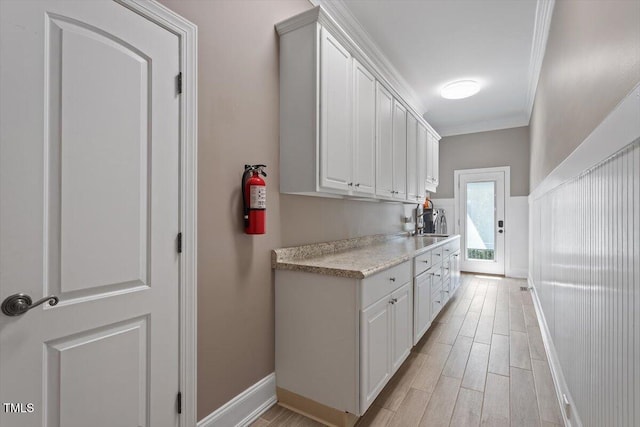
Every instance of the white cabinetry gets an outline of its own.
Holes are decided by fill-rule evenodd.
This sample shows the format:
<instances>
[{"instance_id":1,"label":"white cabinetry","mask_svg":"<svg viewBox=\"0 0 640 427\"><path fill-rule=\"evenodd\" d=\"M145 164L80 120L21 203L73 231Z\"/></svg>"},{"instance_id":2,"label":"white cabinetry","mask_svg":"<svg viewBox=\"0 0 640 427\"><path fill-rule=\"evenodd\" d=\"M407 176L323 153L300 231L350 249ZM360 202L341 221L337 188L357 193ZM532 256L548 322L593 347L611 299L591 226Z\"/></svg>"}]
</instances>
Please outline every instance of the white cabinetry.
<instances>
[{"instance_id":1,"label":"white cabinetry","mask_svg":"<svg viewBox=\"0 0 640 427\"><path fill-rule=\"evenodd\" d=\"M426 186L427 168L427 145L428 141L427 130L421 123L418 123L417 138L417 152L416 156L417 162L417 177L418 181L417 184L418 188L417 193L417 202L422 203L425 199Z\"/></svg>"},{"instance_id":2,"label":"white cabinetry","mask_svg":"<svg viewBox=\"0 0 640 427\"><path fill-rule=\"evenodd\" d=\"M429 191L435 192L439 182L439 141L437 137L430 132L428 132L427 141L427 172L426 189Z\"/></svg>"},{"instance_id":3,"label":"white cabinetry","mask_svg":"<svg viewBox=\"0 0 640 427\"><path fill-rule=\"evenodd\" d=\"M415 307L414 314L414 346L428 329L431 324L431 275L424 272L414 279L415 286L414 289L414 303Z\"/></svg>"},{"instance_id":4,"label":"white cabinetry","mask_svg":"<svg viewBox=\"0 0 640 427\"><path fill-rule=\"evenodd\" d=\"M407 196L407 162L406 158L407 152L407 130L406 126L407 114L406 108L396 99L394 99L393 110L393 191L393 199L405 200Z\"/></svg>"},{"instance_id":5,"label":"white cabinetry","mask_svg":"<svg viewBox=\"0 0 640 427\"><path fill-rule=\"evenodd\" d=\"M325 29L321 29L320 53L321 59L320 86L321 90L320 103L321 108L320 121L321 125L320 138L320 187L327 189L335 189L347 192L352 185L352 171L353 167L351 130L352 98L351 86L352 80L352 60L349 52Z\"/></svg>"},{"instance_id":6,"label":"white cabinetry","mask_svg":"<svg viewBox=\"0 0 640 427\"><path fill-rule=\"evenodd\" d=\"M391 356L390 351L392 328L392 307L389 300L383 298L362 311L360 336L361 350L363 355L361 365L361 407L366 408L373 402L391 376Z\"/></svg>"},{"instance_id":7,"label":"white cabinetry","mask_svg":"<svg viewBox=\"0 0 640 427\"><path fill-rule=\"evenodd\" d=\"M406 162L407 178L407 200L412 201L417 201L419 192L418 187L418 128L418 123L416 119L412 114L408 114L407 119L407 128L406 132L407 148Z\"/></svg>"},{"instance_id":8,"label":"white cabinetry","mask_svg":"<svg viewBox=\"0 0 640 427\"><path fill-rule=\"evenodd\" d=\"M408 282L399 289L395 291L391 295L392 315L391 313L392 327L392 332L391 336L392 340L391 351L392 358L391 373L395 373L408 356L412 347L413 313L412 283Z\"/></svg>"},{"instance_id":9,"label":"white cabinetry","mask_svg":"<svg viewBox=\"0 0 640 427\"><path fill-rule=\"evenodd\" d=\"M382 197L386 197L390 198L394 195L393 182L393 132L392 128L393 118L393 96L380 83L376 83L376 128L377 132L376 143L377 162L376 173L376 194Z\"/></svg>"},{"instance_id":10,"label":"white cabinetry","mask_svg":"<svg viewBox=\"0 0 640 427\"><path fill-rule=\"evenodd\" d=\"M352 186L354 193L375 195L375 168L376 102L376 81L372 74L355 59L353 59L353 136L353 171Z\"/></svg>"},{"instance_id":11,"label":"white cabinetry","mask_svg":"<svg viewBox=\"0 0 640 427\"><path fill-rule=\"evenodd\" d=\"M407 154L407 116L417 121L418 125L436 136L435 132L392 87L381 83L388 80L346 33L321 8L317 7L280 23L276 26L280 37L280 192L330 197L364 197L416 202L423 193L417 169L414 173L414 161L420 154L419 138L411 135L410 158ZM409 188L412 197L406 196Z\"/></svg>"},{"instance_id":12,"label":"white cabinetry","mask_svg":"<svg viewBox=\"0 0 640 427\"><path fill-rule=\"evenodd\" d=\"M407 119L407 200L413 202L420 203L424 202L425 197L428 159L427 154L427 149L428 139L426 127L415 118L412 114L408 114Z\"/></svg>"}]
</instances>

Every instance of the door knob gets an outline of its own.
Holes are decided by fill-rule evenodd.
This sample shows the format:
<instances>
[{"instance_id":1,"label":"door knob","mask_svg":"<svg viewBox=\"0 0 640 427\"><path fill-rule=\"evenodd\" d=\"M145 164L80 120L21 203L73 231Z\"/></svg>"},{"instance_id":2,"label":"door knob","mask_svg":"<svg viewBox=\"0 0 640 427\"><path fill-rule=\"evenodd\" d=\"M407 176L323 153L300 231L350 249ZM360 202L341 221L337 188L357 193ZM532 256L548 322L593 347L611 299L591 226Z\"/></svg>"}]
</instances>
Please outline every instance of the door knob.
<instances>
[{"instance_id":1,"label":"door knob","mask_svg":"<svg viewBox=\"0 0 640 427\"><path fill-rule=\"evenodd\" d=\"M499 233L503 233L503 230L501 229L498 230Z\"/></svg>"},{"instance_id":2,"label":"door knob","mask_svg":"<svg viewBox=\"0 0 640 427\"><path fill-rule=\"evenodd\" d=\"M34 304L32 304L32 300L30 296L25 294L19 293L8 297L2 302L1 311L8 316L18 316L25 313L31 309L40 305L46 302L48 302L50 306L54 306L59 302L59 298L56 296L49 296L41 299Z\"/></svg>"}]
</instances>

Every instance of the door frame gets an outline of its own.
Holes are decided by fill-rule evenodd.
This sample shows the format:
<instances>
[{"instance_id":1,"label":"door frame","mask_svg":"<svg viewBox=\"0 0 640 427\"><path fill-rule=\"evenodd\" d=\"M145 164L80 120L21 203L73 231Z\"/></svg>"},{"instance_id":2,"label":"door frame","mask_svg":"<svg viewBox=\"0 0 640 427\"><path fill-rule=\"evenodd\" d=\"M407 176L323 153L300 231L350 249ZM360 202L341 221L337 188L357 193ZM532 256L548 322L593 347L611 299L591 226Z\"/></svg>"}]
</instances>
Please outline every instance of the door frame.
<instances>
[{"instance_id":1,"label":"door frame","mask_svg":"<svg viewBox=\"0 0 640 427\"><path fill-rule=\"evenodd\" d=\"M156 1L152 0L113 0L118 3L176 35L179 39L180 53L180 71L182 75L182 92L180 96L179 116L180 122L180 155L179 212L180 230L182 234L182 250L179 261L179 312L179 385L182 398L179 422L181 427L191 427L197 424L196 402L197 386L197 134L197 26Z\"/></svg>"},{"instance_id":2,"label":"door frame","mask_svg":"<svg viewBox=\"0 0 640 427\"><path fill-rule=\"evenodd\" d=\"M507 267L510 265L510 242L508 236L508 230L509 224L507 220L509 216L510 186L510 166L505 166L501 167L496 167L469 169L454 170L454 219L455 233L460 235L460 218L461 214L460 209L461 197L460 184L460 175L464 174L483 173L487 173L504 172L504 220L507 226L505 227L504 246L504 274L506 278ZM461 248L463 247L463 243L461 243Z\"/></svg>"}]
</instances>

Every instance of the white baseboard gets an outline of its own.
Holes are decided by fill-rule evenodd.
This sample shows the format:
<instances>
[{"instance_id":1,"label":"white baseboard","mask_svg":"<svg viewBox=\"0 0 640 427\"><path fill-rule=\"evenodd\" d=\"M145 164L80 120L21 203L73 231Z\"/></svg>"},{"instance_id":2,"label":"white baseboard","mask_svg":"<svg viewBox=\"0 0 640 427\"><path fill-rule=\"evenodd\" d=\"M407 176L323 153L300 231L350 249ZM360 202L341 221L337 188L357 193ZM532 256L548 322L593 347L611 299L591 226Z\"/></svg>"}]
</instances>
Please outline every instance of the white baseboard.
<instances>
[{"instance_id":1,"label":"white baseboard","mask_svg":"<svg viewBox=\"0 0 640 427\"><path fill-rule=\"evenodd\" d=\"M576 408L575 403L570 393L561 368L555 347L553 343L543 311L531 276L528 276L528 283L531 290L532 297L546 353L549 364L558 402L565 426L568 427L574 427L582 426L579 416L575 411L568 412L569 408L566 408L563 396L566 396L570 408Z\"/></svg>"},{"instance_id":2,"label":"white baseboard","mask_svg":"<svg viewBox=\"0 0 640 427\"><path fill-rule=\"evenodd\" d=\"M521 269L515 268L517 269L509 269L507 270L505 275L506 277L517 278L527 279L528 277L528 270L526 269Z\"/></svg>"},{"instance_id":3,"label":"white baseboard","mask_svg":"<svg viewBox=\"0 0 640 427\"><path fill-rule=\"evenodd\" d=\"M247 426L253 422L267 410L277 402L276 389L275 373L272 373L247 389L221 407L197 423L197 427L242 427Z\"/></svg>"}]
</instances>

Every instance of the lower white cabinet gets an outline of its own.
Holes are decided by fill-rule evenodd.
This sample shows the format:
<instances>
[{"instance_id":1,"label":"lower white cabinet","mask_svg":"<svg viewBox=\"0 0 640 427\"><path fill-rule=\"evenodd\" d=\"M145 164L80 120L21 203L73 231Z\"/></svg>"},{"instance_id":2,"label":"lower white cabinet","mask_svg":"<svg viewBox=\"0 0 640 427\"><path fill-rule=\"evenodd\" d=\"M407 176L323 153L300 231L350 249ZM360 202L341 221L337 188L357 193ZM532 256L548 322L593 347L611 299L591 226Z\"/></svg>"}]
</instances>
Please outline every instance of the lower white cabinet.
<instances>
[{"instance_id":1,"label":"lower white cabinet","mask_svg":"<svg viewBox=\"0 0 640 427\"><path fill-rule=\"evenodd\" d=\"M392 323L391 336L392 340L391 351L392 356L391 360L392 364L391 369L392 374L395 373L404 361L409 356L412 345L412 334L413 326L412 322L413 314L413 292L412 283L408 282L399 289L395 291L391 294L391 319Z\"/></svg>"},{"instance_id":2,"label":"lower white cabinet","mask_svg":"<svg viewBox=\"0 0 640 427\"><path fill-rule=\"evenodd\" d=\"M391 341L392 329L391 325L392 307L389 301L385 298L361 311L360 341L361 345L361 390L361 408L368 408L388 381L391 375L391 355L389 350Z\"/></svg>"},{"instance_id":3,"label":"lower white cabinet","mask_svg":"<svg viewBox=\"0 0 640 427\"><path fill-rule=\"evenodd\" d=\"M423 272L414 279L414 346L428 329L431 324L431 275L426 272Z\"/></svg>"},{"instance_id":4,"label":"lower white cabinet","mask_svg":"<svg viewBox=\"0 0 640 427\"><path fill-rule=\"evenodd\" d=\"M361 399L360 408L363 413L368 408L391 377L408 357L412 346L412 312L413 304L411 283L408 282L394 292L361 311L360 335L361 351L360 357Z\"/></svg>"}]
</instances>

